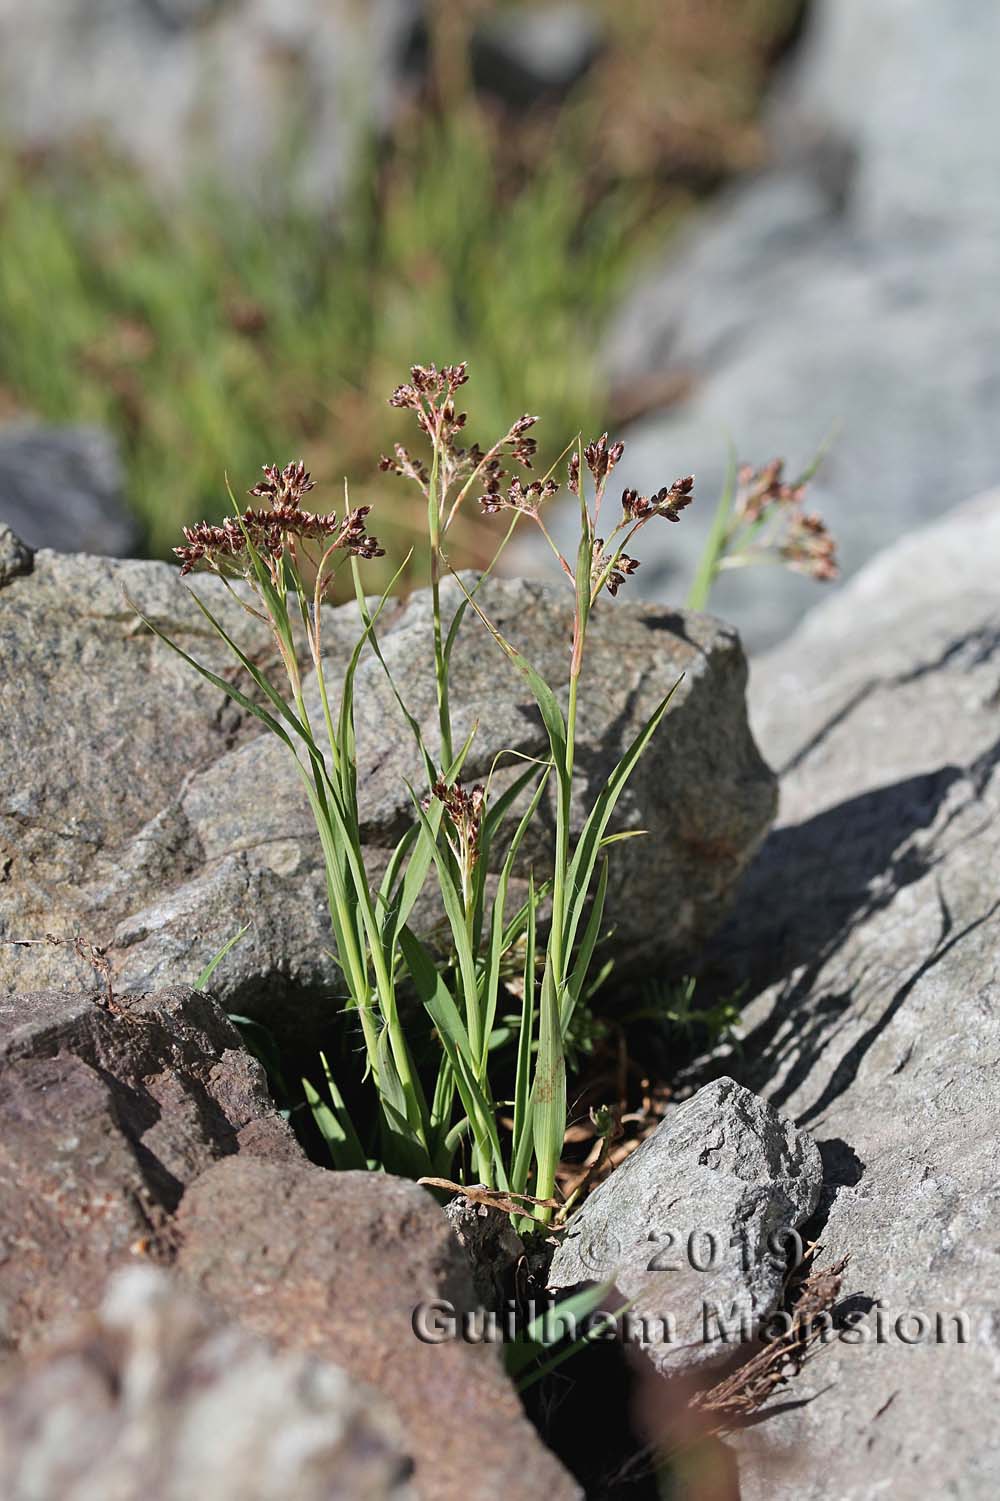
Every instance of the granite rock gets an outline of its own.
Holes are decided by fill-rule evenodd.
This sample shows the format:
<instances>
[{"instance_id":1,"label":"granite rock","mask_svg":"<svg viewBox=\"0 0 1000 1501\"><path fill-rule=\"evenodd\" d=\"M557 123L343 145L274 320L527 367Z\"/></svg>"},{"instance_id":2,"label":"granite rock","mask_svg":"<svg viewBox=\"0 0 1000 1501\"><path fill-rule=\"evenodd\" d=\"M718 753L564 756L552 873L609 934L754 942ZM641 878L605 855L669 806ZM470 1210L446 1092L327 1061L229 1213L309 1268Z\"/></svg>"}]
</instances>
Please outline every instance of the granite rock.
<instances>
[{"instance_id":1,"label":"granite rock","mask_svg":"<svg viewBox=\"0 0 1000 1501\"><path fill-rule=\"evenodd\" d=\"M186 1192L177 1221L181 1240L177 1271L190 1285L253 1332L278 1345L339 1364L355 1379L372 1386L391 1402L403 1428L402 1448L413 1459L415 1491L436 1501L496 1501L521 1493L529 1475L532 1492L561 1501L580 1496L576 1483L542 1445L505 1373L497 1344L421 1338L417 1332L451 1320L453 1328L478 1307L466 1257L443 1211L423 1187L384 1174L327 1171L311 1165L283 1166L236 1158L208 1169Z\"/></svg>"},{"instance_id":2,"label":"granite rock","mask_svg":"<svg viewBox=\"0 0 1000 1501\"><path fill-rule=\"evenodd\" d=\"M693 507L661 556L648 555L634 582L639 593L656 600L682 596L705 538L732 441L741 459L760 462L785 454L793 472L808 465L827 436L834 440L813 487L815 502L838 536L846 576L878 550L997 480L993 422L1000 382L1000 304L995 294L995 244L1000 221L1000 111L993 63L1000 45L1000 10L989 0L963 0L961 25L952 10L900 0L818 0L809 6L805 36L776 86L770 117L771 166L732 189L626 298L608 337L607 366L622 391L669 381L691 393L668 410L652 413L629 429L621 482L646 489L693 469L704 504ZM776 642L815 601L815 586L798 576L770 569L732 571L719 580L712 606L737 625L751 652Z\"/></svg>"},{"instance_id":3,"label":"granite rock","mask_svg":"<svg viewBox=\"0 0 1000 1501\"><path fill-rule=\"evenodd\" d=\"M261 1068L242 1047L236 1031L210 998L181 988L145 995L120 995L111 1009L92 995L45 992L12 996L0 1003L0 1344L33 1348L61 1332L75 1315L95 1308L110 1269L137 1256L170 1255L169 1222L186 1184L219 1156L247 1151L281 1161L303 1160L302 1153L269 1098Z\"/></svg>"},{"instance_id":4,"label":"granite rock","mask_svg":"<svg viewBox=\"0 0 1000 1501\"><path fill-rule=\"evenodd\" d=\"M39 554L31 572L12 578L0 592L0 708L6 729L0 757L0 986L17 992L92 979L70 945L55 947L36 940L75 935L107 948L120 985L143 989L195 980L209 959L247 922L251 928L213 975L212 990L230 1010L310 1031L336 985L320 850L307 803L285 747L146 632L131 611L126 594L182 645L224 676L232 665L167 565ZM712 618L610 603L595 614L587 678L581 693L577 826L617 758L661 697L682 677L663 724L620 803L617 826L650 831L613 850L607 908L621 958L638 967L690 949L719 918L731 888L767 829L774 808L774 781L746 731L745 665L736 634ZM470 612L456 645L452 702L458 738L480 723L465 769L468 780L486 777L499 750L545 754L543 730L524 684ZM422 769L381 666L368 656L356 679L362 835L376 874L412 817L405 781L421 785ZM572 605L565 595L536 582L490 581L481 595L487 611L556 684L566 671ZM428 598L420 592L382 617L383 652L432 746L436 735ZM248 650L276 671L267 632L208 578L197 584ZM333 673L356 635L356 608L330 612L324 633ZM538 839L525 847L525 862L544 858ZM429 906L414 916L427 929L439 915Z\"/></svg>"},{"instance_id":5,"label":"granite rock","mask_svg":"<svg viewBox=\"0 0 1000 1501\"><path fill-rule=\"evenodd\" d=\"M54 148L97 133L161 184L174 188L206 168L241 193L272 193L277 172L294 192L325 206L338 200L354 171L367 131L387 127L406 92L404 62L407 43L422 8L419 0L203 0L109 0L83 6L58 0L35 0L27 10L19 0L0 0L0 87L5 135L22 146ZM289 153L288 141L297 135L300 150Z\"/></svg>"},{"instance_id":6,"label":"granite rock","mask_svg":"<svg viewBox=\"0 0 1000 1501\"><path fill-rule=\"evenodd\" d=\"M822 1179L820 1156L812 1140L755 1095L729 1078L720 1078L677 1106L658 1127L587 1199L571 1220L552 1261L548 1285L557 1292L589 1282L610 1281L629 1305L629 1317L643 1323L642 1349L654 1368L674 1377L733 1356L734 1345L748 1344L781 1301L789 1262L795 1263L801 1243L795 1234L817 1205Z\"/></svg>"},{"instance_id":7,"label":"granite rock","mask_svg":"<svg viewBox=\"0 0 1000 1501\"><path fill-rule=\"evenodd\" d=\"M505 7L486 14L471 36L471 63L475 82L515 107L528 106L564 93L583 76L599 54L602 38L598 18L592 9L573 0L550 0L546 3Z\"/></svg>"},{"instance_id":8,"label":"granite rock","mask_svg":"<svg viewBox=\"0 0 1000 1501\"><path fill-rule=\"evenodd\" d=\"M1000 896L1000 730L1000 494L993 491L874 558L839 595L811 614L787 644L755 665L752 698L754 722L765 750L782 770L782 817L747 878L737 909L712 950L723 988L739 975L750 999L742 1042L747 1082L817 1138L827 1183L813 1227L829 1258L850 1252L842 1313L858 1319L858 1331L828 1345L795 1385L794 1399L739 1441L745 1501L817 1501L832 1494L854 1501L875 1495L993 1497L1000 1481L1000 1448L995 1420L998 1356L996 1288L1000 1285L1000 1199L995 1155L1000 1119Z\"/></svg>"},{"instance_id":9,"label":"granite rock","mask_svg":"<svg viewBox=\"0 0 1000 1501\"><path fill-rule=\"evenodd\" d=\"M387 1404L340 1369L301 1354L272 1352L269 1347L179 1289L162 1270L136 1267L115 1275L95 1313L80 1322L62 1344L0 1370L0 1488L7 1501L94 1501L98 1497L126 1501L187 1501L196 1494L216 1501L415 1501L397 1422Z\"/></svg>"},{"instance_id":10,"label":"granite rock","mask_svg":"<svg viewBox=\"0 0 1000 1501\"><path fill-rule=\"evenodd\" d=\"M124 501L125 473L112 435L100 428L83 426L60 428L19 425L0 428L0 525L5 525L31 549L49 548L66 553L82 552L124 557L136 549L140 532Z\"/></svg>"}]
</instances>

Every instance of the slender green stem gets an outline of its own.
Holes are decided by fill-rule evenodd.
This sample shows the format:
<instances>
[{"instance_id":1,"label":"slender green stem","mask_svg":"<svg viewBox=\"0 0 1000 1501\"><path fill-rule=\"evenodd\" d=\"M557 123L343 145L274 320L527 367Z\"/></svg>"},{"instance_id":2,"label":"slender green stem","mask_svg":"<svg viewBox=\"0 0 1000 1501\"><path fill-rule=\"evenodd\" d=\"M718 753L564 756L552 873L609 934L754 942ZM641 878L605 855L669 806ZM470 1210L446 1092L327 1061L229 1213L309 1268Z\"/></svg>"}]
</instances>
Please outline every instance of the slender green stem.
<instances>
[{"instance_id":1,"label":"slender green stem","mask_svg":"<svg viewBox=\"0 0 1000 1501\"><path fill-rule=\"evenodd\" d=\"M586 612L578 612L575 628L566 720L565 764L557 770L556 844L552 888L553 901L547 959L547 980L554 987L556 1012L561 1014L570 956L566 943L566 907L568 876L570 860L569 847L579 679L582 666L586 623ZM542 1199L553 1197L561 1146L554 1142L537 1157L535 1194ZM539 1208L539 1217L544 1224L550 1222L552 1210ZM552 1046L562 1051L563 1043L561 1035L552 1039Z\"/></svg>"},{"instance_id":2,"label":"slender green stem","mask_svg":"<svg viewBox=\"0 0 1000 1501\"><path fill-rule=\"evenodd\" d=\"M717 505L713 520L686 603L688 609L701 611L705 610L726 549L736 485L736 474L737 462L734 452L731 448L725 483Z\"/></svg>"},{"instance_id":3,"label":"slender green stem","mask_svg":"<svg viewBox=\"0 0 1000 1501\"><path fill-rule=\"evenodd\" d=\"M449 696L448 673L442 630L440 598L441 558L441 516L443 497L439 495L441 460L441 430L438 416L433 441L432 465L428 490L428 511L433 628L436 685L441 741L441 767L447 767L453 759L453 748Z\"/></svg>"}]
</instances>

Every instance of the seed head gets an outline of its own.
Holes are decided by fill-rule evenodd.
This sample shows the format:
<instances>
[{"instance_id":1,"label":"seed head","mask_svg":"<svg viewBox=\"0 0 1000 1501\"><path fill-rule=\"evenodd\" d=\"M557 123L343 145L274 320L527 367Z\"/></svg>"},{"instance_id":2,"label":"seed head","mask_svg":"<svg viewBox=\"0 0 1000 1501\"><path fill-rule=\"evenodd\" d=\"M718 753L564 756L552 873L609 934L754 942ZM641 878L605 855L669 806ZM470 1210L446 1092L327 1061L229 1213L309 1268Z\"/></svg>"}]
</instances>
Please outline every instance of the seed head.
<instances>
[{"instance_id":1,"label":"seed head","mask_svg":"<svg viewBox=\"0 0 1000 1501\"><path fill-rule=\"evenodd\" d=\"M823 582L834 581L839 574L835 542L822 518L815 514L797 513L791 520L785 541L780 550L781 555L790 567Z\"/></svg>"},{"instance_id":2,"label":"seed head","mask_svg":"<svg viewBox=\"0 0 1000 1501\"><path fill-rule=\"evenodd\" d=\"M784 479L784 461L776 458L756 471L750 464L740 468L734 510L737 521L748 527L773 518L779 530L779 539L772 540L763 550L775 551L789 567L821 581L832 581L839 575L835 541L822 519L803 510L807 481L789 482Z\"/></svg>"},{"instance_id":3,"label":"seed head","mask_svg":"<svg viewBox=\"0 0 1000 1501\"><path fill-rule=\"evenodd\" d=\"M584 457L595 483L599 486L605 481L621 458L624 452L624 443L619 441L609 445L608 434L604 433L601 437L587 445L584 451Z\"/></svg>"},{"instance_id":4,"label":"seed head","mask_svg":"<svg viewBox=\"0 0 1000 1501\"><path fill-rule=\"evenodd\" d=\"M279 470L277 465L264 466L264 479L249 493L269 500L269 507L248 508L238 517L230 517L218 526L203 521L182 529L186 544L173 550L182 562L182 577L201 564L214 572L231 576L248 572L251 546L264 558L276 559L298 542L319 544L323 553L332 548L369 559L385 555L376 538L365 531L370 508L366 505L348 511L340 520L334 512L321 515L302 510L300 497L314 486L301 461Z\"/></svg>"},{"instance_id":5,"label":"seed head","mask_svg":"<svg viewBox=\"0 0 1000 1501\"><path fill-rule=\"evenodd\" d=\"M682 510L691 503L694 480L693 475L675 480L670 487L662 487L657 493L650 497L640 495L636 489L624 489L622 496L622 507L625 520L643 522L658 514L673 522L679 521Z\"/></svg>"},{"instance_id":6,"label":"seed head","mask_svg":"<svg viewBox=\"0 0 1000 1501\"><path fill-rule=\"evenodd\" d=\"M480 498L480 506L483 514L495 514L501 511L514 510L537 518L540 505L558 492L559 484L551 478L544 481L536 480L526 486L515 477L504 495L500 493L499 484L494 488L488 488L486 493Z\"/></svg>"},{"instance_id":7,"label":"seed head","mask_svg":"<svg viewBox=\"0 0 1000 1501\"><path fill-rule=\"evenodd\" d=\"M314 484L302 461L288 463L281 471L276 464L262 466L264 478L248 492L251 496L268 499L274 509L298 509L303 495L314 488Z\"/></svg>"},{"instance_id":8,"label":"seed head","mask_svg":"<svg viewBox=\"0 0 1000 1501\"><path fill-rule=\"evenodd\" d=\"M640 565L639 561L623 552L615 557L613 565L604 580L604 586L612 596L616 596L628 577L634 573ZM606 571L611 560L604 552L604 539L597 537L593 543L593 558L591 570L591 579L592 589L597 587Z\"/></svg>"},{"instance_id":9,"label":"seed head","mask_svg":"<svg viewBox=\"0 0 1000 1501\"><path fill-rule=\"evenodd\" d=\"M485 802L485 791L482 785L476 784L467 792L458 782L449 787L441 778L432 785L432 796L442 803L455 833L457 844L452 846L457 859L464 870L471 871L478 861L481 831ZM424 806L430 805L427 799Z\"/></svg>"}]
</instances>

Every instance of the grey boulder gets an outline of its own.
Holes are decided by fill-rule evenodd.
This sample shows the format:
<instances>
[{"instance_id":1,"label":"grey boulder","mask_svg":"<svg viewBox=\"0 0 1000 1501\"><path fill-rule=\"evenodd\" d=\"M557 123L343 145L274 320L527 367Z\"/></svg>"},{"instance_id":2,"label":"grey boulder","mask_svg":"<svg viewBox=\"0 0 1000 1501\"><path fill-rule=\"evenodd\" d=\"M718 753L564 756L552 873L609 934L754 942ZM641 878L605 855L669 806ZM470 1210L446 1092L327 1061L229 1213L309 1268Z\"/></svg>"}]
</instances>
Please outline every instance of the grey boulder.
<instances>
[{"instance_id":1,"label":"grey boulder","mask_svg":"<svg viewBox=\"0 0 1000 1501\"><path fill-rule=\"evenodd\" d=\"M219 674L231 674L231 662L167 565L41 554L0 591L0 701L6 733L0 746L0 986L16 991L93 981L70 944L54 947L39 940L79 934L108 950L119 983L136 989L194 982L207 961L245 924L251 928L213 975L212 990L231 1009L317 1035L337 990L319 845L307 803L285 747L144 630L124 595ZM578 827L617 759L660 699L682 678L658 734L620 803L617 827L649 831L613 848L607 913L621 961L637 967L689 949L717 922L727 896L771 822L775 785L747 730L744 702L745 664L736 634L713 619L609 602L595 614L589 667L580 700ZM470 612L455 651L452 701L459 743L478 721L465 779L485 779L499 751L545 755L542 726L523 681ZM406 781L423 786L423 770L382 668L370 655L361 664L357 684L362 833L375 875L413 816ZM566 678L572 607L568 593L532 582L490 581L480 596L486 610L556 685ZM436 721L428 597L421 592L388 611L380 628L385 657L433 747ZM277 673L268 632L208 578L197 584L250 653ZM330 613L325 634L331 675L340 671L359 626L354 606ZM432 903L415 916L427 932L441 915ZM525 859L542 862L545 848L537 839ZM524 763L505 759L500 779ZM461 596L449 587L447 608Z\"/></svg>"},{"instance_id":2,"label":"grey boulder","mask_svg":"<svg viewBox=\"0 0 1000 1501\"><path fill-rule=\"evenodd\" d=\"M814 485L815 501L839 538L845 573L851 574L879 549L996 481L995 409L1000 372L1000 304L995 294L995 246L1000 220L1000 107L993 64L1000 46L1000 11L991 0L966 0L960 27L949 10L898 0L818 0L809 10L805 36L776 91L770 118L773 165L713 207L680 248L628 295L608 337L608 367L624 390L672 377L692 394L670 410L652 414L629 430L621 482L644 489L694 469L699 495L709 500L722 484L730 439L742 458L759 463L783 453L794 471L808 465L827 436L834 440ZM770 569L732 571L721 578L712 606L737 625L751 651L776 642L815 601L815 587L801 577ZM712 504L688 512L661 561L649 556L634 582L650 598L668 597L689 577L711 521Z\"/></svg>"},{"instance_id":3,"label":"grey boulder","mask_svg":"<svg viewBox=\"0 0 1000 1501\"><path fill-rule=\"evenodd\" d=\"M816 1233L832 1257L849 1251L843 1336L829 1343L769 1419L739 1440L746 1501L934 1495L986 1501L1000 1486L1000 1437L997 1430L997 1290L1000 1285L1000 971L1000 727L1000 494L994 490L875 558L839 595L811 614L785 646L755 666L752 699L754 721L765 749L782 770L782 816L746 881L733 917L713 948L724 988L738 975L749 987L743 1046L749 1083L815 1135L827 1170Z\"/></svg>"},{"instance_id":4,"label":"grey boulder","mask_svg":"<svg viewBox=\"0 0 1000 1501\"><path fill-rule=\"evenodd\" d=\"M722 1077L683 1103L591 1194L571 1220L552 1262L548 1285L556 1292L585 1283L610 1281L628 1304L625 1338L637 1341L656 1370L674 1376L746 1351L766 1318L779 1306L790 1262L795 1264L802 1242L796 1231L816 1207L823 1177L819 1154L811 1138L734 1080Z\"/></svg>"},{"instance_id":5,"label":"grey boulder","mask_svg":"<svg viewBox=\"0 0 1000 1501\"><path fill-rule=\"evenodd\" d=\"M440 1501L501 1501L520 1492L528 1475L534 1492L558 1501L577 1501L580 1489L535 1432L505 1371L498 1344L462 1337L463 1320L478 1307L467 1258L445 1214L424 1187L382 1173L331 1172L308 1163L281 1164L241 1158L211 1166L186 1191L177 1220L181 1243L177 1264L179 1276L251 1331L285 1349L302 1351L337 1364L389 1400L401 1423L403 1451L413 1458L416 1494Z\"/></svg>"},{"instance_id":6,"label":"grey boulder","mask_svg":"<svg viewBox=\"0 0 1000 1501\"><path fill-rule=\"evenodd\" d=\"M176 1286L165 1273L149 1266L117 1273L98 1307L62 1344L29 1361L12 1363L0 1373L0 1489L7 1501L97 1501L187 1501L196 1494L229 1501L414 1501L398 1426L386 1403L337 1367L298 1353L277 1353Z\"/></svg>"},{"instance_id":7,"label":"grey boulder","mask_svg":"<svg viewBox=\"0 0 1000 1501\"><path fill-rule=\"evenodd\" d=\"M66 553L82 552L124 557L136 548L139 538L138 526L124 504L125 476L113 436L100 428L83 426L60 428L27 425L0 428L0 525L7 525L30 549L49 548Z\"/></svg>"},{"instance_id":8,"label":"grey boulder","mask_svg":"<svg viewBox=\"0 0 1000 1501\"><path fill-rule=\"evenodd\" d=\"M285 1162L302 1159L300 1149L268 1096L262 1070L242 1047L236 1031L209 997L181 988L146 995L122 995L110 1009L91 994L41 992L8 997L0 1005L0 1345L29 1349L63 1333L76 1315L95 1308L110 1269L139 1257L170 1258L170 1222L185 1187L215 1158L245 1152Z\"/></svg>"},{"instance_id":9,"label":"grey boulder","mask_svg":"<svg viewBox=\"0 0 1000 1501\"><path fill-rule=\"evenodd\" d=\"M602 38L599 21L591 9L572 0L550 0L546 3L505 7L485 16L473 34L470 48L475 83L497 94L513 105L531 104L568 90L584 75L600 51Z\"/></svg>"}]
</instances>

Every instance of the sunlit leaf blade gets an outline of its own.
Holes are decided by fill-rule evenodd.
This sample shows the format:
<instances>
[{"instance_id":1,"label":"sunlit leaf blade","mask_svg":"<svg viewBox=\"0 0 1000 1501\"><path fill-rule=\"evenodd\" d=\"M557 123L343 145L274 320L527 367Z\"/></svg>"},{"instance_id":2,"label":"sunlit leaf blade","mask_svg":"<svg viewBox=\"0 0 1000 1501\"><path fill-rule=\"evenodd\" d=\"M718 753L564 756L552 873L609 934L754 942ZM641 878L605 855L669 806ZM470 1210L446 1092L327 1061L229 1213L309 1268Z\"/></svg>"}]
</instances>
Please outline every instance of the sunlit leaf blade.
<instances>
[{"instance_id":1,"label":"sunlit leaf blade","mask_svg":"<svg viewBox=\"0 0 1000 1501\"><path fill-rule=\"evenodd\" d=\"M564 944L566 954L571 951L586 902L596 862L609 820L633 770L659 726L683 677L675 683L637 734L615 767L589 815L580 834L568 874L569 887Z\"/></svg>"},{"instance_id":2,"label":"sunlit leaf blade","mask_svg":"<svg viewBox=\"0 0 1000 1501\"><path fill-rule=\"evenodd\" d=\"M547 770L540 780L529 804L521 818L510 843L498 880L492 911L489 945L487 951L481 991L483 1042L482 1068L486 1063L486 1051L495 1020L502 960L505 950L504 914L508 888L514 865L525 835L533 821L545 789L547 778Z\"/></svg>"},{"instance_id":3,"label":"sunlit leaf blade","mask_svg":"<svg viewBox=\"0 0 1000 1501\"><path fill-rule=\"evenodd\" d=\"M204 991L211 977L221 962L250 929L252 923L248 922L227 940L223 946L213 955L199 975L195 983L195 990Z\"/></svg>"},{"instance_id":4,"label":"sunlit leaf blade","mask_svg":"<svg viewBox=\"0 0 1000 1501\"><path fill-rule=\"evenodd\" d=\"M522 1141L531 1141L528 1129L536 986L535 966L536 962L536 897L533 876L529 876L529 890L527 906L527 926L523 976L522 1006L516 1063L513 1136L514 1160L529 1161L527 1153L519 1151ZM524 1183L519 1181L516 1166L511 1186L517 1191L523 1191Z\"/></svg>"},{"instance_id":5,"label":"sunlit leaf blade","mask_svg":"<svg viewBox=\"0 0 1000 1501\"><path fill-rule=\"evenodd\" d=\"M442 1045L454 1072L456 1085L475 1138L481 1161L489 1163L500 1187L507 1187L507 1180L495 1118L495 1112L486 1092L476 1076L476 1056L462 1015L442 976L421 943L407 927L400 930L400 945L416 989L435 1026Z\"/></svg>"},{"instance_id":6,"label":"sunlit leaf blade","mask_svg":"<svg viewBox=\"0 0 1000 1501\"><path fill-rule=\"evenodd\" d=\"M458 960L460 980L465 1006L465 1018L473 1057L478 1059L483 1053L482 1019L479 1012L479 990L476 966L462 896L454 882L447 860L435 841L430 851L437 870L439 886ZM433 837L428 817L419 800L410 788L416 814L429 839Z\"/></svg>"},{"instance_id":7,"label":"sunlit leaf blade","mask_svg":"<svg viewBox=\"0 0 1000 1501\"><path fill-rule=\"evenodd\" d=\"M560 1003L550 961L544 971L540 997L538 1046L532 1104L532 1123L537 1172L535 1191L540 1198L551 1197L555 1184L555 1173L561 1154L565 1131L566 1111L566 1075L562 1031L560 1020Z\"/></svg>"},{"instance_id":8,"label":"sunlit leaf blade","mask_svg":"<svg viewBox=\"0 0 1000 1501\"><path fill-rule=\"evenodd\" d=\"M597 887L582 940L579 946L572 971L568 981L562 1009L561 1022L564 1037L568 1030L584 984L588 975L595 947L600 933L607 891L609 867L606 858L602 863Z\"/></svg>"}]
</instances>

